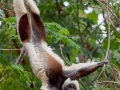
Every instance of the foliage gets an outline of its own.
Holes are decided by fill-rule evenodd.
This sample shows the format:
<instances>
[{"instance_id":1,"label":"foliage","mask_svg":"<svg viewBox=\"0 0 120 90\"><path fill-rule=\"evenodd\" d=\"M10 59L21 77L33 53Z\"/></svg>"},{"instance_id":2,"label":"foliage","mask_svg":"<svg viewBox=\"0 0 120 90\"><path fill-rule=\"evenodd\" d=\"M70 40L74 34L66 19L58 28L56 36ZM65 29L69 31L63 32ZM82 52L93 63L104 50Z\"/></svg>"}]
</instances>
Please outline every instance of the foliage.
<instances>
[{"instance_id":1,"label":"foliage","mask_svg":"<svg viewBox=\"0 0 120 90\"><path fill-rule=\"evenodd\" d=\"M110 37L111 35L110 42L110 51L108 56L109 62L109 64L93 73L90 75L81 79L82 83L80 81L80 86L81 90L119 90L120 86L120 39L119 35L120 27L120 4L119 0L109 0L109 13L110 20L107 19L107 12L106 8L107 4L104 2L107 0L68 0L69 4L70 5L66 6L65 5L66 0L39 0L35 0L37 4L41 14L41 17L44 23L47 35L46 40L46 41L56 53L58 53L61 57L66 59L66 61L69 65L73 63L92 61L100 61L104 59L105 58L108 45L108 31L109 27L108 20L111 24L110 25L110 32L111 30ZM12 0L0 0L0 56L0 90L39 90L41 83L34 75L31 70L28 59L26 56L19 66L14 64L16 60L20 52L20 51L16 49L20 49L22 47L19 40L16 29L16 23L15 16L13 10L12 4ZM103 19L104 24L98 23L98 18L101 13L104 16ZM92 7L92 12L86 13L85 14L85 10L90 9L88 7ZM104 25L105 29L100 27L103 27ZM76 57L78 58L76 61Z\"/></svg>"}]
</instances>

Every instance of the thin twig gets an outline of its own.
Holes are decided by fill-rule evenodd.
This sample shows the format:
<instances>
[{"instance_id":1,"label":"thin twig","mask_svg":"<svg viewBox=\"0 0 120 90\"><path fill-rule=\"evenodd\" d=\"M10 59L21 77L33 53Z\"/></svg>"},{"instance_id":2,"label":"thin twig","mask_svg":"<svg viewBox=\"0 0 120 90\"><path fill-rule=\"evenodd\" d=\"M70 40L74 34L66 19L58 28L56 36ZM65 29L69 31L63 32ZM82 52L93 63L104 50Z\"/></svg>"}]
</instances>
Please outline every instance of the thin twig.
<instances>
[{"instance_id":1,"label":"thin twig","mask_svg":"<svg viewBox=\"0 0 120 90\"><path fill-rule=\"evenodd\" d=\"M91 34L93 34L97 29L104 21L104 19L100 24L96 25L96 26L90 34L86 37L84 41L88 41L89 37L90 39Z\"/></svg>"},{"instance_id":2,"label":"thin twig","mask_svg":"<svg viewBox=\"0 0 120 90\"><path fill-rule=\"evenodd\" d=\"M120 34L120 33L115 26L111 20L112 19L109 20L111 24L115 30L116 32Z\"/></svg>"},{"instance_id":3,"label":"thin twig","mask_svg":"<svg viewBox=\"0 0 120 90\"><path fill-rule=\"evenodd\" d=\"M102 90L106 90L104 89L111 84L111 82L108 82L103 88ZM113 82L113 79L112 80Z\"/></svg>"},{"instance_id":4,"label":"thin twig","mask_svg":"<svg viewBox=\"0 0 120 90\"><path fill-rule=\"evenodd\" d=\"M5 9L7 8L0 7L0 9L5 10L11 12L14 10Z\"/></svg>"},{"instance_id":5,"label":"thin twig","mask_svg":"<svg viewBox=\"0 0 120 90\"><path fill-rule=\"evenodd\" d=\"M85 90L87 90L86 86L84 84L81 80L80 78L79 81L81 83Z\"/></svg>"},{"instance_id":6,"label":"thin twig","mask_svg":"<svg viewBox=\"0 0 120 90\"><path fill-rule=\"evenodd\" d=\"M99 80L99 79L103 72L104 72L105 68L105 63L101 72L97 78L97 80L96 78L98 84Z\"/></svg>"},{"instance_id":7,"label":"thin twig","mask_svg":"<svg viewBox=\"0 0 120 90\"><path fill-rule=\"evenodd\" d=\"M83 0L82 0L85 4L89 6L89 7L96 8L104 10L107 10L105 8L94 6L92 6L87 3ZM114 17L115 15L115 17L119 22L120 20L115 14L114 14L110 8L110 7L109 5L108 9L111 13ZM100 3L101 3L99 0L96 0ZM102 3L103 4L105 5L105 3Z\"/></svg>"},{"instance_id":8,"label":"thin twig","mask_svg":"<svg viewBox=\"0 0 120 90\"><path fill-rule=\"evenodd\" d=\"M91 59L91 62L93 58L97 53L96 54L97 51L99 46L105 41L107 37L105 37L102 41L101 43L99 40L99 44L95 47L93 49L91 52L92 56L93 55Z\"/></svg>"},{"instance_id":9,"label":"thin twig","mask_svg":"<svg viewBox=\"0 0 120 90\"><path fill-rule=\"evenodd\" d=\"M112 83L120 85L120 82L110 81L101 81L103 82L98 82L99 84L104 83Z\"/></svg>"},{"instance_id":10,"label":"thin twig","mask_svg":"<svg viewBox=\"0 0 120 90\"><path fill-rule=\"evenodd\" d=\"M57 0L55 0L56 2L56 4L58 12L59 17L60 19L60 14L59 5Z\"/></svg>"},{"instance_id":11,"label":"thin twig","mask_svg":"<svg viewBox=\"0 0 120 90\"><path fill-rule=\"evenodd\" d=\"M2 4L1 3L0 8L4 6L3 5L8 1L6 0L4 0Z\"/></svg>"},{"instance_id":12,"label":"thin twig","mask_svg":"<svg viewBox=\"0 0 120 90\"><path fill-rule=\"evenodd\" d=\"M94 6L92 6L87 3L83 0L82 0L85 4L89 6L89 7L96 8L104 10L107 10L105 8ZM108 8L110 12L114 17L115 15L115 17L120 23L120 19L114 14L110 8L110 5ZM115 29L116 32L120 34L120 33L116 28L112 22L113 21L110 21L112 25ZM99 0L97 0L97 1L101 3ZM102 4L104 4L103 2Z\"/></svg>"},{"instance_id":13,"label":"thin twig","mask_svg":"<svg viewBox=\"0 0 120 90\"><path fill-rule=\"evenodd\" d=\"M115 15L115 17L120 23L120 19L114 14L110 8L110 5L108 5L108 9L111 13L114 17ZM105 1L101 2L98 0L97 0L98 2L106 6L106 2Z\"/></svg>"},{"instance_id":14,"label":"thin twig","mask_svg":"<svg viewBox=\"0 0 120 90\"><path fill-rule=\"evenodd\" d=\"M81 31L80 24L78 20L77 22L77 26L80 34L80 39L82 43L83 41ZM79 1L80 0L77 0L76 4L77 2L77 11L76 16L77 14L77 18L79 21L79 3L78 5Z\"/></svg>"},{"instance_id":15,"label":"thin twig","mask_svg":"<svg viewBox=\"0 0 120 90\"><path fill-rule=\"evenodd\" d=\"M62 45L60 43L59 47L60 45L60 50L62 58L65 60L64 56L62 52Z\"/></svg>"},{"instance_id":16,"label":"thin twig","mask_svg":"<svg viewBox=\"0 0 120 90\"><path fill-rule=\"evenodd\" d=\"M60 45L60 49L61 55L66 65L69 66L65 59L63 54L62 51L62 45L60 43L59 47Z\"/></svg>"},{"instance_id":17,"label":"thin twig","mask_svg":"<svg viewBox=\"0 0 120 90\"><path fill-rule=\"evenodd\" d=\"M6 80L4 79L12 74L14 73L12 72L10 72L10 73L1 78L0 81L1 82L4 80Z\"/></svg>"},{"instance_id":18,"label":"thin twig","mask_svg":"<svg viewBox=\"0 0 120 90\"><path fill-rule=\"evenodd\" d=\"M104 10L106 9L101 7L96 6L92 6L88 3L87 3L83 0L82 1L88 6L94 8L96 8Z\"/></svg>"},{"instance_id":19,"label":"thin twig","mask_svg":"<svg viewBox=\"0 0 120 90\"><path fill-rule=\"evenodd\" d=\"M1 49L0 47L0 51L17 51L21 49Z\"/></svg>"},{"instance_id":20,"label":"thin twig","mask_svg":"<svg viewBox=\"0 0 120 90\"><path fill-rule=\"evenodd\" d=\"M112 81L116 78L112 78L112 80L110 81L100 81L98 80L99 78L97 80L97 84L99 84L106 83L102 90L106 90L105 89L109 84L113 83L119 85L120 85L120 83L118 82ZM111 67L110 68L113 75L114 77L114 73ZM101 76L100 74L99 77ZM102 71L104 71L103 69Z\"/></svg>"},{"instance_id":21,"label":"thin twig","mask_svg":"<svg viewBox=\"0 0 120 90\"><path fill-rule=\"evenodd\" d=\"M7 1L8 0L4 0L2 4L0 5L0 9L8 11L12 11L14 10L10 10L3 7L3 6Z\"/></svg>"},{"instance_id":22,"label":"thin twig","mask_svg":"<svg viewBox=\"0 0 120 90\"><path fill-rule=\"evenodd\" d=\"M116 17L116 18L120 23L120 19L111 11L110 7L108 8L112 15Z\"/></svg>"},{"instance_id":23,"label":"thin twig","mask_svg":"<svg viewBox=\"0 0 120 90\"><path fill-rule=\"evenodd\" d=\"M2 82L5 78L4 77L0 79L0 82Z\"/></svg>"}]
</instances>

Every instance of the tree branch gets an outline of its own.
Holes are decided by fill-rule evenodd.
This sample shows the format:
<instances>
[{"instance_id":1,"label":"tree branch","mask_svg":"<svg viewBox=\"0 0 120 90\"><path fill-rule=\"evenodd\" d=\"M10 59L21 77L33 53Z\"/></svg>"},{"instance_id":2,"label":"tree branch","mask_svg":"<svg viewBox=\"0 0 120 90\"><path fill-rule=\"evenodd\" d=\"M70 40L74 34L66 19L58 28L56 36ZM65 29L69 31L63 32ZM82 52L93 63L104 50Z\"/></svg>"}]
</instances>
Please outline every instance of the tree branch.
<instances>
[{"instance_id":1,"label":"tree branch","mask_svg":"<svg viewBox=\"0 0 120 90\"><path fill-rule=\"evenodd\" d=\"M110 5L108 5L108 9L113 16L115 16L115 17L120 23L120 19L114 14L110 8ZM101 0L104 2L100 2L100 0L97 0L98 2L105 5L106 7L106 2L105 1L107 0L103 1L105 0Z\"/></svg>"},{"instance_id":2,"label":"tree branch","mask_svg":"<svg viewBox=\"0 0 120 90\"><path fill-rule=\"evenodd\" d=\"M114 17L115 15L115 17L120 23L120 20L111 10L109 6L108 8L109 10Z\"/></svg>"},{"instance_id":3,"label":"tree branch","mask_svg":"<svg viewBox=\"0 0 120 90\"><path fill-rule=\"evenodd\" d=\"M82 43L83 41L81 32L80 25L79 21L77 21L77 25L80 35L80 39ZM79 1L80 0L77 0L77 14L76 14L77 16L77 20L79 20L79 3L78 5Z\"/></svg>"},{"instance_id":4,"label":"tree branch","mask_svg":"<svg viewBox=\"0 0 120 90\"><path fill-rule=\"evenodd\" d=\"M3 7L3 6L7 1L8 0L4 0L2 4L0 5L0 9L8 11L12 11L14 10L10 10Z\"/></svg>"},{"instance_id":5,"label":"tree branch","mask_svg":"<svg viewBox=\"0 0 120 90\"><path fill-rule=\"evenodd\" d=\"M82 0L86 5L93 8L96 8L104 10L106 9L101 7L96 6L92 6L88 3L85 2L85 0Z\"/></svg>"},{"instance_id":6,"label":"tree branch","mask_svg":"<svg viewBox=\"0 0 120 90\"><path fill-rule=\"evenodd\" d=\"M109 0L106 0L106 4L105 2L106 6L107 17L108 23L108 44L106 53L105 60L108 60L109 53L110 45L110 24L109 19L110 21L109 10Z\"/></svg>"},{"instance_id":7,"label":"tree branch","mask_svg":"<svg viewBox=\"0 0 120 90\"><path fill-rule=\"evenodd\" d=\"M18 51L19 50L20 52L20 49L4 49L0 48L0 51Z\"/></svg>"},{"instance_id":8,"label":"tree branch","mask_svg":"<svg viewBox=\"0 0 120 90\"><path fill-rule=\"evenodd\" d=\"M62 45L60 43L59 47L60 45L60 49L61 55L66 65L69 66L65 59L63 54L62 51Z\"/></svg>"},{"instance_id":9,"label":"tree branch","mask_svg":"<svg viewBox=\"0 0 120 90\"><path fill-rule=\"evenodd\" d=\"M85 39L85 41L89 41L87 40L90 38L91 34L93 34L97 29L104 21L99 24L97 25L96 26L93 30Z\"/></svg>"},{"instance_id":10,"label":"tree branch","mask_svg":"<svg viewBox=\"0 0 120 90\"><path fill-rule=\"evenodd\" d=\"M60 12L59 5L57 0L55 0L56 2L57 9L59 17L60 19Z\"/></svg>"},{"instance_id":11,"label":"tree branch","mask_svg":"<svg viewBox=\"0 0 120 90\"><path fill-rule=\"evenodd\" d=\"M110 81L101 81L103 82L98 82L98 84L105 83L112 83L120 85L120 82Z\"/></svg>"}]
</instances>

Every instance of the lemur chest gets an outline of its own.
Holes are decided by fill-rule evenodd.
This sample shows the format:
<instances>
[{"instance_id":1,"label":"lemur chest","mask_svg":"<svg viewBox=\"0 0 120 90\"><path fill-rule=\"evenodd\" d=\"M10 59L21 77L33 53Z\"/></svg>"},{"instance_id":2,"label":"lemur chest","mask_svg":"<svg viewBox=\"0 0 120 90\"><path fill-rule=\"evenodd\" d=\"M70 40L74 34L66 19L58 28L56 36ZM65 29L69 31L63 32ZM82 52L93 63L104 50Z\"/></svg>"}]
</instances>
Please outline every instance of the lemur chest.
<instances>
[{"instance_id":1,"label":"lemur chest","mask_svg":"<svg viewBox=\"0 0 120 90\"><path fill-rule=\"evenodd\" d=\"M41 78L43 75L42 74L44 71L44 76L47 76L45 77L50 79L47 81L51 83L51 84L56 86L57 82L58 84L59 78L60 77L61 77L63 73L62 70L62 65L52 56L40 46L36 46L36 43L34 46L36 54L36 60L33 60L31 63L31 65L33 68L32 67L33 71L38 78Z\"/></svg>"},{"instance_id":2,"label":"lemur chest","mask_svg":"<svg viewBox=\"0 0 120 90\"><path fill-rule=\"evenodd\" d=\"M34 68L37 67L35 68L40 70L41 69L45 69L48 73L49 74L52 70L52 72L61 73L62 69L62 67L60 63L53 57L43 49L40 45L40 43L38 47L38 44L33 44L34 48L35 48L36 56L36 60L34 60L32 61L32 65L34 65Z\"/></svg>"},{"instance_id":3,"label":"lemur chest","mask_svg":"<svg viewBox=\"0 0 120 90\"><path fill-rule=\"evenodd\" d=\"M49 68L48 65L47 60L45 56L45 52L41 47L40 45L39 47L37 46L38 47L34 46L35 48L36 56L36 60L35 60L32 62L36 65L34 66L37 66L38 69L48 69Z\"/></svg>"}]
</instances>

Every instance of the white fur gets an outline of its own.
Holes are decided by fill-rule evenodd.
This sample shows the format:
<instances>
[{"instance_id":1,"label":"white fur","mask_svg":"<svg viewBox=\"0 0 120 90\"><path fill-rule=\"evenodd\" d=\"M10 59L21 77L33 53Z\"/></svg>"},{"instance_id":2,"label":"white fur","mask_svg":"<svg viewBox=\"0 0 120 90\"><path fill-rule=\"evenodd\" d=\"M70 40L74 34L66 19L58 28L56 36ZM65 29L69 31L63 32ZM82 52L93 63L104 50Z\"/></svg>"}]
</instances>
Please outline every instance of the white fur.
<instances>
[{"instance_id":1,"label":"white fur","mask_svg":"<svg viewBox=\"0 0 120 90\"><path fill-rule=\"evenodd\" d=\"M46 52L56 59L60 64L64 66L64 63L62 59L58 56L51 50L49 48L45 42L40 42L42 43L35 44L28 42L24 43L22 43L24 47L28 57L29 57L29 62L30 60L31 67L35 75L42 81L42 85L41 90L51 90L48 82L49 79L47 77L45 71L46 73L46 70L48 67L46 58L44 54Z\"/></svg>"},{"instance_id":2,"label":"white fur","mask_svg":"<svg viewBox=\"0 0 120 90\"><path fill-rule=\"evenodd\" d=\"M76 70L81 69L85 67L90 67L98 64L98 62L93 62L89 63L85 63L73 64L70 66L66 66L62 69L65 71L69 71L70 69L70 71L74 70L72 71Z\"/></svg>"},{"instance_id":3,"label":"white fur","mask_svg":"<svg viewBox=\"0 0 120 90\"><path fill-rule=\"evenodd\" d=\"M24 2L24 0L13 0L14 8L14 9L16 16L18 22L19 20L20 19L22 15L27 14L27 12Z\"/></svg>"},{"instance_id":4,"label":"white fur","mask_svg":"<svg viewBox=\"0 0 120 90\"><path fill-rule=\"evenodd\" d=\"M33 73L42 81L42 85L41 90L52 90L50 89L49 89L48 80L49 80L46 75L46 71L48 68L47 61L44 53L46 53L46 52L52 56L60 63L62 64L60 65L64 65L64 64L61 58L54 53L50 50L48 50L49 47L47 46L45 42L38 43L38 45L39 46L34 46L37 45L37 43L35 44L32 42L21 42L25 50L27 55L29 58L30 63ZM39 11L36 5L33 1L34 0L13 0L14 6L14 10L16 15L17 21L17 27L18 29L18 24L21 17L26 14L28 13L27 10L27 9L39 15L40 12ZM25 6L26 5L28 6Z\"/></svg>"},{"instance_id":5,"label":"white fur","mask_svg":"<svg viewBox=\"0 0 120 90\"><path fill-rule=\"evenodd\" d=\"M64 66L64 61L55 53L50 49L48 48L50 47L48 47L46 42L41 42L41 47L50 55L56 59L54 60L57 60L64 68L65 64Z\"/></svg>"},{"instance_id":6,"label":"white fur","mask_svg":"<svg viewBox=\"0 0 120 90\"><path fill-rule=\"evenodd\" d=\"M31 41L32 42L21 42L25 50L28 57L29 57L29 61L33 72L42 82L42 85L41 90L51 90L48 81L49 83L49 79L46 75L46 70L48 70L49 69L47 61L48 61L45 55L45 53L47 53L53 57L61 64L64 69L65 67L63 60L56 54L51 50L49 48L46 43L47 42L43 42L43 40L40 44L39 42L38 44ZM24 15L28 13L27 10L27 9L39 15L40 12L39 11L36 5L33 0L13 0L14 4L14 8L16 15L17 21L17 25L19 22L20 18ZM78 90L79 90L79 85L77 81L76 80L74 81L69 80L71 79L67 79L64 83L63 87L69 83L72 83L76 85L77 89ZM71 69L74 70L75 67L76 69L79 65L77 66L73 66L67 69ZM18 25L17 26L18 29ZM25 6L26 5L28 6Z\"/></svg>"},{"instance_id":7,"label":"white fur","mask_svg":"<svg viewBox=\"0 0 120 90\"><path fill-rule=\"evenodd\" d=\"M19 21L22 16L24 15L27 14L27 10L24 3L24 0L13 0L14 10L15 11L16 19L17 19L17 32L18 32L18 27L20 26L18 25L19 24ZM19 33L18 33L18 35L20 39L20 36ZM21 40L20 40L21 41ZM21 43L22 43L22 42Z\"/></svg>"},{"instance_id":8,"label":"white fur","mask_svg":"<svg viewBox=\"0 0 120 90\"><path fill-rule=\"evenodd\" d=\"M71 80L69 77L64 83L62 87L62 90L64 90L64 86L65 87L70 84L74 84L75 85L77 90L80 90L79 87L78 81L74 80Z\"/></svg>"},{"instance_id":9,"label":"white fur","mask_svg":"<svg viewBox=\"0 0 120 90\"><path fill-rule=\"evenodd\" d=\"M33 0L24 0L26 5L28 6L29 10L39 15L40 13L40 12L35 3Z\"/></svg>"},{"instance_id":10,"label":"white fur","mask_svg":"<svg viewBox=\"0 0 120 90\"><path fill-rule=\"evenodd\" d=\"M35 75L42 81L42 85L41 90L47 90L48 86L48 79L46 75L45 70L42 66L46 65L44 64L46 63L42 62L44 59L45 58L40 58L38 57L34 47L35 46L28 42L24 43L23 44L23 45L27 54L28 58L29 56L29 62L30 60L31 67Z\"/></svg>"}]
</instances>

